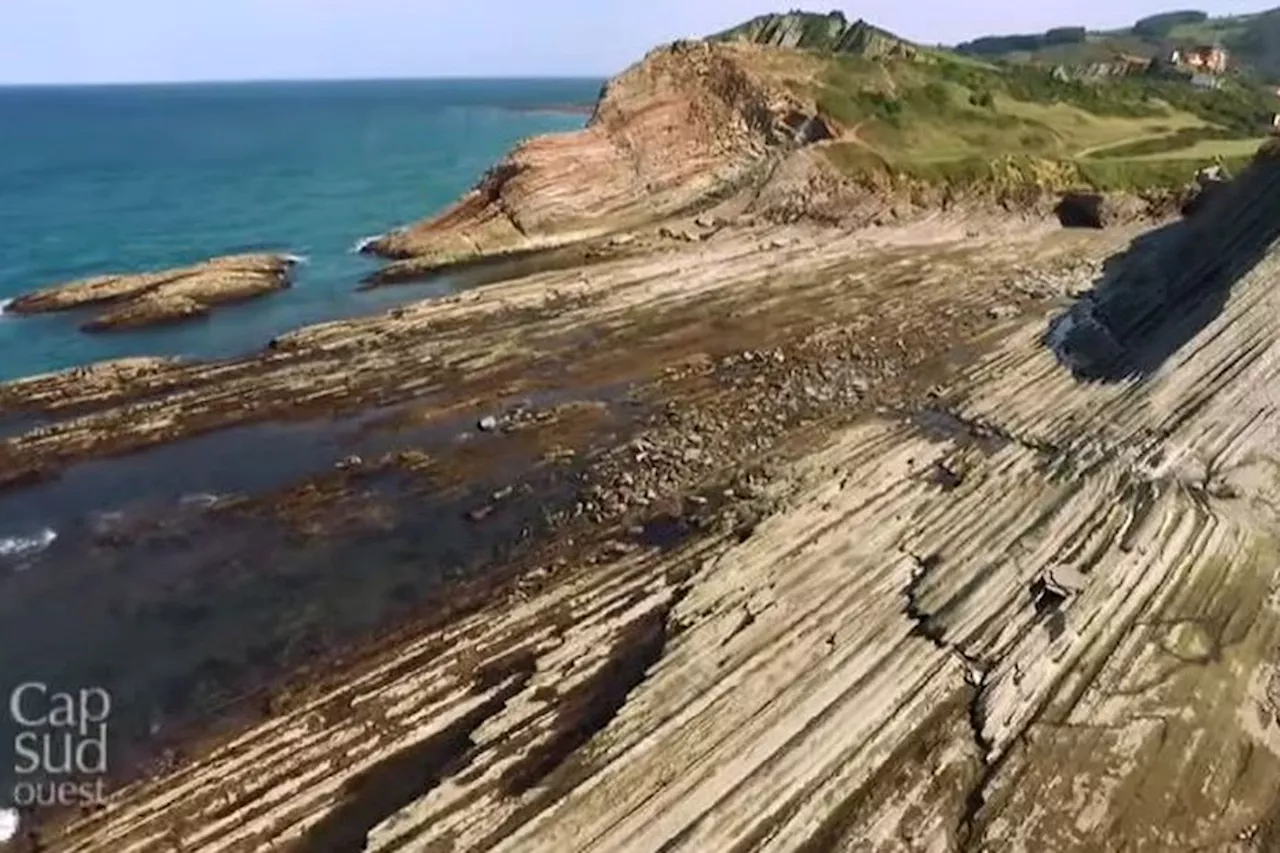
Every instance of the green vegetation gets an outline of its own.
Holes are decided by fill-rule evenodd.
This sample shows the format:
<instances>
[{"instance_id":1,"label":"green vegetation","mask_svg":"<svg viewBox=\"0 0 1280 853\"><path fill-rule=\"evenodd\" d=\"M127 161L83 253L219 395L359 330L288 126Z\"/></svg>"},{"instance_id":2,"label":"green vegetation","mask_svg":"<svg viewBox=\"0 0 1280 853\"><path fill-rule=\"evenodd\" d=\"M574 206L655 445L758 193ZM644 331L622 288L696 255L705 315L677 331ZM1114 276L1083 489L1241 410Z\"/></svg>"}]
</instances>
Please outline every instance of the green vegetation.
<instances>
[{"instance_id":1,"label":"green vegetation","mask_svg":"<svg viewBox=\"0 0 1280 853\"><path fill-rule=\"evenodd\" d=\"M1193 148L1203 141L1235 139L1235 134L1228 129L1212 125L1188 126L1163 135L1158 135L1095 149L1089 152L1089 157L1108 159L1141 157L1159 154L1171 155L1180 153ZM1257 141L1246 139L1256 147Z\"/></svg>"},{"instance_id":2,"label":"green vegetation","mask_svg":"<svg viewBox=\"0 0 1280 853\"><path fill-rule=\"evenodd\" d=\"M1268 81L1280 82L1280 7L1255 14L1213 17L1202 11L1176 11L1145 17L1126 29L1085 33L1069 41L1050 37L1056 30L1037 35L986 36L957 46L957 52L986 58L1045 64L1085 65L1112 60L1119 53L1152 58L1164 58L1172 46L1222 45L1230 52L1230 62L1233 70ZM1064 28L1076 34L1080 28Z\"/></svg>"},{"instance_id":3,"label":"green vegetation","mask_svg":"<svg viewBox=\"0 0 1280 853\"><path fill-rule=\"evenodd\" d=\"M1056 78L1044 69L1015 64L995 66L941 59L928 63L832 55L823 65L812 93L821 112L846 130L844 140L828 147L828 158L845 173L880 172L925 183L940 182L948 186L1013 187L1021 180L1056 189L1083 185L1102 190L1171 188L1188 184L1196 169L1221 157L1234 162L1247 160L1260 143L1262 120L1255 94L1243 87L1204 92L1178 80L1140 77L1089 83Z\"/></svg>"},{"instance_id":4,"label":"green vegetation","mask_svg":"<svg viewBox=\"0 0 1280 853\"><path fill-rule=\"evenodd\" d=\"M976 55L997 57L1008 53L1025 52L1032 52L1059 45L1075 45L1085 43L1088 34L1084 27L1062 27L1049 30L1042 34L1032 34L984 37L963 45L963 52Z\"/></svg>"},{"instance_id":5,"label":"green vegetation","mask_svg":"<svg viewBox=\"0 0 1280 853\"><path fill-rule=\"evenodd\" d=\"M1161 38L1169 37L1176 27L1201 24L1208 20L1208 15L1204 12L1187 10L1158 14L1141 19L1135 23L1132 29L1133 34L1144 37Z\"/></svg>"},{"instance_id":6,"label":"green vegetation","mask_svg":"<svg viewBox=\"0 0 1280 853\"><path fill-rule=\"evenodd\" d=\"M785 47L766 61L799 94L812 99L836 131L836 140L823 146L827 158L846 174L871 181L907 181L911 187L982 187L1006 196L1030 187L1037 190L1092 187L1101 190L1167 190L1187 185L1199 167L1220 161L1238 165L1252 157L1279 102L1272 91L1234 75L1215 89L1198 88L1183 74L1158 66L1144 72L1079 78L1056 68L998 56L991 62L974 50L968 54L914 45L862 21L849 24L840 13L819 15L795 12L757 18L716 38ZM1037 36L1006 36L1000 50L1067 51L1097 46L1093 36L1080 27L1062 27ZM1133 41L1215 24L1200 12L1174 12L1143 19L1134 30L1114 37Z\"/></svg>"}]
</instances>

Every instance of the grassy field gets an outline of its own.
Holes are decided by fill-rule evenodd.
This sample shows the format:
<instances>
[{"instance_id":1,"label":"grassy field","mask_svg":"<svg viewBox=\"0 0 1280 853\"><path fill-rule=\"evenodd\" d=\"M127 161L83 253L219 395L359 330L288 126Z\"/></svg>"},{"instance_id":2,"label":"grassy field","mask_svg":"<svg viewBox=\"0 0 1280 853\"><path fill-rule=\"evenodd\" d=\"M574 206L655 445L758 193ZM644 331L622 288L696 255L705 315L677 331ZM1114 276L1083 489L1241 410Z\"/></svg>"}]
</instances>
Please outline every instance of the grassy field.
<instances>
[{"instance_id":1,"label":"grassy field","mask_svg":"<svg viewBox=\"0 0 1280 853\"><path fill-rule=\"evenodd\" d=\"M1219 157L1226 159L1233 159L1251 156L1269 137L1255 137L1257 138L1235 139L1203 140L1188 147L1168 152L1161 152L1139 156L1132 159L1146 161L1176 159L1207 160Z\"/></svg>"},{"instance_id":2,"label":"grassy field","mask_svg":"<svg viewBox=\"0 0 1280 853\"><path fill-rule=\"evenodd\" d=\"M828 158L847 174L878 170L934 180L1086 184L1105 189L1144 189L1182 185L1191 180L1197 169L1221 157L1236 165L1251 156L1260 143L1261 120L1253 92L1202 92L1178 81L1126 79L1096 83L1059 82L1042 69L993 65L968 59L956 62L943 53L932 54L931 61L871 60L856 56L776 51L774 71L785 75L794 90L812 97L824 115L839 127L840 140L829 146Z\"/></svg>"}]
</instances>

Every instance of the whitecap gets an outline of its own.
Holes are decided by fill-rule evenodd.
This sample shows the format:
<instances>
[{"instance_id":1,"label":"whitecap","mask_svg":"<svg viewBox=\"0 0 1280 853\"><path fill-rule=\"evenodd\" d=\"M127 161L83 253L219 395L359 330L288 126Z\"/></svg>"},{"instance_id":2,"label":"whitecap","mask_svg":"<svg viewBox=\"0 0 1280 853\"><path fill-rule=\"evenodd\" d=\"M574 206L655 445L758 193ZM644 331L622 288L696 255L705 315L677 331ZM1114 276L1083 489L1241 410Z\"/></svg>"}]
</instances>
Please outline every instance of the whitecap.
<instances>
[{"instance_id":1,"label":"whitecap","mask_svg":"<svg viewBox=\"0 0 1280 853\"><path fill-rule=\"evenodd\" d=\"M362 238L355 243L349 251L353 254L362 254L369 246L383 238L386 234L378 234L371 236Z\"/></svg>"},{"instance_id":2,"label":"whitecap","mask_svg":"<svg viewBox=\"0 0 1280 853\"><path fill-rule=\"evenodd\" d=\"M126 518L125 512L116 510L114 511L104 511L95 513L90 517L89 526L94 535L102 536L107 535L122 526Z\"/></svg>"},{"instance_id":3,"label":"whitecap","mask_svg":"<svg viewBox=\"0 0 1280 853\"><path fill-rule=\"evenodd\" d=\"M12 298L8 299L4 299L0 300L0 316L6 315L7 308L11 305L14 300Z\"/></svg>"},{"instance_id":4,"label":"whitecap","mask_svg":"<svg viewBox=\"0 0 1280 853\"><path fill-rule=\"evenodd\" d=\"M307 255L287 254L283 256L285 261L292 265L305 265L310 263L310 259Z\"/></svg>"},{"instance_id":5,"label":"whitecap","mask_svg":"<svg viewBox=\"0 0 1280 853\"><path fill-rule=\"evenodd\" d=\"M46 528L33 536L14 536L0 539L0 558L19 558L32 556L45 550L57 539L58 535L56 531L51 528Z\"/></svg>"},{"instance_id":6,"label":"whitecap","mask_svg":"<svg viewBox=\"0 0 1280 853\"><path fill-rule=\"evenodd\" d=\"M222 496L215 493L200 492L184 495L179 498L179 505L184 507L193 506L201 508L208 508L213 506L222 500Z\"/></svg>"}]
</instances>

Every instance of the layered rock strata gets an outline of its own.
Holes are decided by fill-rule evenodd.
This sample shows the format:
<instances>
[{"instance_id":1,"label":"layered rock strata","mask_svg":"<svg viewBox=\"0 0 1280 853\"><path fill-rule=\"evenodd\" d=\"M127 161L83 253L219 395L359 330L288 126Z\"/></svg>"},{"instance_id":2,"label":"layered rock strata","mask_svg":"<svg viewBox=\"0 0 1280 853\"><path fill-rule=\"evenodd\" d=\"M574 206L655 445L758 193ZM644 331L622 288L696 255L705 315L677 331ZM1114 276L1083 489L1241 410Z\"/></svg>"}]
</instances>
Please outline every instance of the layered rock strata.
<instances>
[{"instance_id":1,"label":"layered rock strata","mask_svg":"<svg viewBox=\"0 0 1280 853\"><path fill-rule=\"evenodd\" d=\"M178 322L204 316L216 305L253 299L288 287L294 259L286 256L265 254L248 254L215 258L192 266L151 273L100 276L59 285L19 296L6 307L6 312L23 315L57 312L92 307L106 307L105 312L81 325L83 330L94 332L133 328Z\"/></svg>"},{"instance_id":2,"label":"layered rock strata","mask_svg":"<svg viewBox=\"0 0 1280 853\"><path fill-rule=\"evenodd\" d=\"M362 251L402 261L401 267L422 272L475 259L545 248L697 210L759 176L770 156L800 143L830 136L813 106L753 71L742 51L726 45L679 43L655 51L607 85L587 127L577 132L538 137L520 145L459 202L433 218L366 242Z\"/></svg>"}]
</instances>

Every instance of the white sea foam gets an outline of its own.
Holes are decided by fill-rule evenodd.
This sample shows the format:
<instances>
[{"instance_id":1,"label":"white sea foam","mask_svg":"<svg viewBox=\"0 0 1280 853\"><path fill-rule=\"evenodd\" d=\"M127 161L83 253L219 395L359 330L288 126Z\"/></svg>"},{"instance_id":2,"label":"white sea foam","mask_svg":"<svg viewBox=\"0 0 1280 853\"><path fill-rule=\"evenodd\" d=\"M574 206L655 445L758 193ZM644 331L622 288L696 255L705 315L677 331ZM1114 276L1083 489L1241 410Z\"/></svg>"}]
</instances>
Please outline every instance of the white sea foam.
<instances>
[{"instance_id":1,"label":"white sea foam","mask_svg":"<svg viewBox=\"0 0 1280 853\"><path fill-rule=\"evenodd\" d=\"M208 508L217 504L223 497L215 493L201 492L184 495L179 499L179 505L184 507L191 506L202 508Z\"/></svg>"},{"instance_id":2,"label":"white sea foam","mask_svg":"<svg viewBox=\"0 0 1280 853\"><path fill-rule=\"evenodd\" d=\"M362 238L355 243L349 251L353 254L362 254L368 246L381 239L385 236L383 233L371 236Z\"/></svg>"},{"instance_id":3,"label":"white sea foam","mask_svg":"<svg viewBox=\"0 0 1280 853\"><path fill-rule=\"evenodd\" d=\"M20 826L20 814L16 809L8 808L4 808L0 810L0 845L6 844L13 840L17 836Z\"/></svg>"},{"instance_id":4,"label":"white sea foam","mask_svg":"<svg viewBox=\"0 0 1280 853\"><path fill-rule=\"evenodd\" d=\"M305 265L310 263L310 258L305 255L288 254L283 256L287 262L293 265Z\"/></svg>"},{"instance_id":5,"label":"white sea foam","mask_svg":"<svg viewBox=\"0 0 1280 853\"><path fill-rule=\"evenodd\" d=\"M17 536L0 538L0 558L19 558L33 556L47 549L57 538L57 532L51 528L46 528L37 534L30 536Z\"/></svg>"},{"instance_id":6,"label":"white sea foam","mask_svg":"<svg viewBox=\"0 0 1280 853\"><path fill-rule=\"evenodd\" d=\"M13 299L4 299L0 301L0 316L2 316L6 313L6 309L13 303Z\"/></svg>"}]
</instances>

